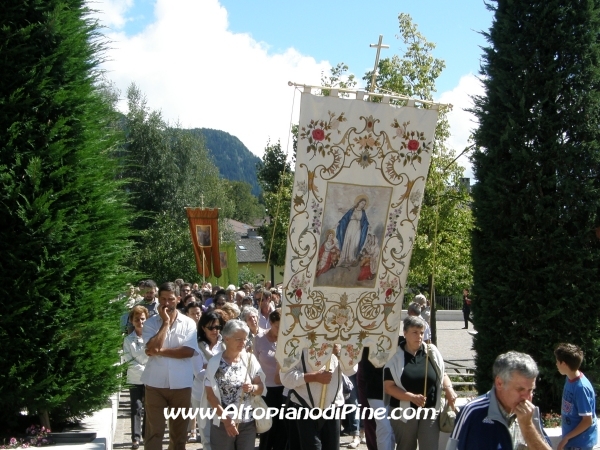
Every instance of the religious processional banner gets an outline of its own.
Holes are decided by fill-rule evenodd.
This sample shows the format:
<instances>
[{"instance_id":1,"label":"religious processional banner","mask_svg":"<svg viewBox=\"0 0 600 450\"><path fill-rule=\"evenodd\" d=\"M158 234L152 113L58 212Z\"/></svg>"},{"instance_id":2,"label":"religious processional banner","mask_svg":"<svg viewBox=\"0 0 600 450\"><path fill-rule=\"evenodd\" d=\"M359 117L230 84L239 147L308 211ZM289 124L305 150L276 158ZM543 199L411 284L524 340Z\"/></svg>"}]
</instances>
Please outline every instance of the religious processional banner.
<instances>
[{"instance_id":1,"label":"religious processional banner","mask_svg":"<svg viewBox=\"0 0 600 450\"><path fill-rule=\"evenodd\" d=\"M284 372L290 369L300 360L303 348L308 348L308 362L313 370L319 370L330 358L334 343L341 344L340 359L344 367L351 368L361 359L363 347L370 347L369 358L375 366L382 367L395 352L399 333L404 289L431 157L438 114L437 104L430 109L407 106L402 107L353 99L317 96L306 92L302 94L296 165L287 244L282 313L276 356Z\"/></svg>"},{"instance_id":2,"label":"religious processional banner","mask_svg":"<svg viewBox=\"0 0 600 450\"><path fill-rule=\"evenodd\" d=\"M198 208L186 208L192 241L194 249L198 273L207 278L214 274L215 277L221 277L221 264L219 248L218 213L218 209Z\"/></svg>"}]
</instances>

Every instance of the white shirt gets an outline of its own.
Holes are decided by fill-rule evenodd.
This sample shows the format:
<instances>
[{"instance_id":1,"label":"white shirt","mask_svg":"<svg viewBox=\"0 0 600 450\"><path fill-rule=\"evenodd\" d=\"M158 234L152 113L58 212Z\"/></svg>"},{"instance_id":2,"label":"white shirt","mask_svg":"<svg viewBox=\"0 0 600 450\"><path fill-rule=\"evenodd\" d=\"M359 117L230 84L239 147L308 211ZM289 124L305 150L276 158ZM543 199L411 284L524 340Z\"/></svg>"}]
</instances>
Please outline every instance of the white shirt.
<instances>
[{"instance_id":1,"label":"white shirt","mask_svg":"<svg viewBox=\"0 0 600 450\"><path fill-rule=\"evenodd\" d=\"M270 320L269 322L269 317L270 313L274 311L275 309L273 302L270 302L268 315L264 316L261 311L259 307L258 311L259 315L258 316L258 326L263 329L268 331L271 327Z\"/></svg>"},{"instance_id":2,"label":"white shirt","mask_svg":"<svg viewBox=\"0 0 600 450\"><path fill-rule=\"evenodd\" d=\"M304 377L302 362L300 360L297 365L287 372L280 371L280 378L284 387L290 390L294 389L305 401L308 405L312 407L306 383ZM336 406L342 406L345 402L343 395L341 376L338 372L341 368L337 358L332 354L331 359L330 371L333 371L332 378L328 386L326 384L326 396L324 406L326 408L335 403ZM320 404L321 392L324 385L318 382L309 383L315 407L319 408ZM308 363L308 358L307 351L305 348L304 354L307 370L309 373L313 371ZM296 404L300 403L296 397L292 395L289 399Z\"/></svg>"},{"instance_id":3,"label":"white shirt","mask_svg":"<svg viewBox=\"0 0 600 450\"><path fill-rule=\"evenodd\" d=\"M174 358L157 355L150 357L142 376L142 382L146 385L157 388L179 389L193 387L193 373L192 358ZM189 347L194 350L194 355L199 354L196 324L192 319L178 312L174 322L167 332L164 343L163 348ZM145 344L158 333L163 321L158 313L147 320L144 324L142 336Z\"/></svg>"},{"instance_id":4,"label":"white shirt","mask_svg":"<svg viewBox=\"0 0 600 450\"><path fill-rule=\"evenodd\" d=\"M427 341L431 340L431 330L430 326L426 323L424 332L423 341Z\"/></svg>"},{"instance_id":5,"label":"white shirt","mask_svg":"<svg viewBox=\"0 0 600 450\"><path fill-rule=\"evenodd\" d=\"M149 358L145 353L145 346L142 337L138 337L135 331L124 338L122 360L123 364L128 364L127 373L127 383L137 385L143 384L141 378L146 364Z\"/></svg>"}]
</instances>

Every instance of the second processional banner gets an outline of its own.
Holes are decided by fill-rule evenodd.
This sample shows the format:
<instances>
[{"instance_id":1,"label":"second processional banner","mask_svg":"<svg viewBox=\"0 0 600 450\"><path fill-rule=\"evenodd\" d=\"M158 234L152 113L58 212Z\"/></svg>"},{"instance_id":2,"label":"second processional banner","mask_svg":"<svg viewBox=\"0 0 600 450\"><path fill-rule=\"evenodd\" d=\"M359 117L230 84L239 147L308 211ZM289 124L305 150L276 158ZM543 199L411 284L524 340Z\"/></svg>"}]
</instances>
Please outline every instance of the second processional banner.
<instances>
[{"instance_id":1,"label":"second processional banner","mask_svg":"<svg viewBox=\"0 0 600 450\"><path fill-rule=\"evenodd\" d=\"M340 360L347 369L359 361L364 347L370 347L370 361L380 368L396 350L404 289L430 162L438 113L437 108L425 109L412 106L397 107L389 104L302 93L297 153L283 287L283 308L276 356L284 372L300 361L302 348L308 348L308 364L317 371L329 360L335 342L341 344Z\"/></svg>"},{"instance_id":2,"label":"second processional banner","mask_svg":"<svg viewBox=\"0 0 600 450\"><path fill-rule=\"evenodd\" d=\"M218 219L219 209L197 208L186 208L186 212L188 219L198 272L206 278L212 276L221 277L221 257L219 249L219 240Z\"/></svg>"}]
</instances>

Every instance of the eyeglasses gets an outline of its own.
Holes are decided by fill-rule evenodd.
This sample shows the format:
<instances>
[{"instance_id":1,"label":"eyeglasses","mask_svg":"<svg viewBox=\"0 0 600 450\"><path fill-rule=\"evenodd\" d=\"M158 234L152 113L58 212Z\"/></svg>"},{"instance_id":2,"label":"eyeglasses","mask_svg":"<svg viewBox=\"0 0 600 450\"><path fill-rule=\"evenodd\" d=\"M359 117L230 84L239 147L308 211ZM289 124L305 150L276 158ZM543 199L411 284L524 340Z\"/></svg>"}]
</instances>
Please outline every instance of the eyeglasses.
<instances>
[{"instance_id":1,"label":"eyeglasses","mask_svg":"<svg viewBox=\"0 0 600 450\"><path fill-rule=\"evenodd\" d=\"M210 330L208 331L212 331L216 330L220 331L224 328L221 326L209 326L211 327L206 327L206 329Z\"/></svg>"}]
</instances>

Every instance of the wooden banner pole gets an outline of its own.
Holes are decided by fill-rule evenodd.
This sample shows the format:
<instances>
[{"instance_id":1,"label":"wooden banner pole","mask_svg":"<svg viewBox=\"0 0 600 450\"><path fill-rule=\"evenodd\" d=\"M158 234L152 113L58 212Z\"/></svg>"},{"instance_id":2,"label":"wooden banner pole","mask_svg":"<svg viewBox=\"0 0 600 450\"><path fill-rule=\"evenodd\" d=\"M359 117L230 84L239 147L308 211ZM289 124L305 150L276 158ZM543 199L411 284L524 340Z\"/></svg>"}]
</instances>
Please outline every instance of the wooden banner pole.
<instances>
[{"instance_id":1,"label":"wooden banner pole","mask_svg":"<svg viewBox=\"0 0 600 450\"><path fill-rule=\"evenodd\" d=\"M324 408L324 403L325 403L328 384L324 385L323 385L321 394L320 403L320 409L323 410ZM327 361L326 366L326 371L328 372L330 371L331 363L331 358ZM337 370L340 370L339 366Z\"/></svg>"}]
</instances>

